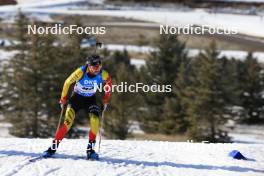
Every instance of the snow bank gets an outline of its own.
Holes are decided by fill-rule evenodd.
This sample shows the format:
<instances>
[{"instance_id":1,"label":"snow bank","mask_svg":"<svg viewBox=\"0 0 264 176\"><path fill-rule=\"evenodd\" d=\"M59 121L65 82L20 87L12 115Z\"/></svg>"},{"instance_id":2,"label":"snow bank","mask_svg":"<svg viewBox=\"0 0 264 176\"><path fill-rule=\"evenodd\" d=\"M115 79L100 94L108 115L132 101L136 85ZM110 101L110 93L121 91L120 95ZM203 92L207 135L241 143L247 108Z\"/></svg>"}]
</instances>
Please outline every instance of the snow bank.
<instances>
[{"instance_id":1,"label":"snow bank","mask_svg":"<svg viewBox=\"0 0 264 176\"><path fill-rule=\"evenodd\" d=\"M135 141L103 140L100 153L101 161L88 161L84 159L86 146L88 141L83 139L71 140L66 139L62 142L58 151L54 158L40 160L32 163L28 161L30 158L38 156L50 145L52 139L35 139L11 138L3 139L0 140L0 176L17 175L17 176L56 175L62 175L66 176L71 175L98 175L115 176L119 175L134 176L160 175L179 176L228 176L232 175L239 176L264 176L264 145L256 144L212 144L190 143L164 142L142 141ZM226 155L234 148L240 151L247 157L252 159L249 161L234 160Z\"/></svg>"},{"instance_id":2,"label":"snow bank","mask_svg":"<svg viewBox=\"0 0 264 176\"><path fill-rule=\"evenodd\" d=\"M14 55L18 53L18 51L8 51L1 49L0 50L0 60L10 59L11 57L16 56Z\"/></svg>"},{"instance_id":3,"label":"snow bank","mask_svg":"<svg viewBox=\"0 0 264 176\"><path fill-rule=\"evenodd\" d=\"M149 46L145 46L127 45L109 44L108 45L104 45L103 48L106 48L111 51L116 51L114 50L121 51L126 50L130 52L134 52L146 54L149 54L150 52L157 51L157 48L156 48ZM241 60L245 59L248 54L249 53L245 51L233 50L221 50L220 53L219 57L224 57L230 58L241 59ZM253 57L257 58L258 61L264 63L264 52L254 52L253 55ZM200 53L203 50L195 49L188 49L188 55L189 57L193 57ZM143 60L140 61L137 59L142 65L144 60ZM137 62L136 60L135 62Z\"/></svg>"},{"instance_id":4,"label":"snow bank","mask_svg":"<svg viewBox=\"0 0 264 176\"><path fill-rule=\"evenodd\" d=\"M9 128L12 127L12 124L4 122L1 122L0 125L0 137L4 137L5 138L10 137L8 138L13 137L9 132Z\"/></svg>"},{"instance_id":5,"label":"snow bank","mask_svg":"<svg viewBox=\"0 0 264 176\"><path fill-rule=\"evenodd\" d=\"M245 51L225 50L220 50L222 51L218 51L220 52L219 57L224 57L231 58L240 59L242 60L246 58L248 54L249 53ZM264 52L254 52L253 54L253 58L254 56L258 61L263 63L264 61ZM193 57L200 53L203 50L194 49L190 49L188 53L189 56Z\"/></svg>"},{"instance_id":6,"label":"snow bank","mask_svg":"<svg viewBox=\"0 0 264 176\"><path fill-rule=\"evenodd\" d=\"M146 65L146 61L143 59L141 59L131 58L130 61L131 64L136 66L136 68L140 68L142 66Z\"/></svg>"},{"instance_id":7,"label":"snow bank","mask_svg":"<svg viewBox=\"0 0 264 176\"><path fill-rule=\"evenodd\" d=\"M172 26L179 26L183 27L187 25L207 25L213 28L230 29L237 29L240 33L260 37L264 37L264 21L263 16L243 15L233 14L211 13L205 11L200 9L184 11L181 9L175 9L175 11L168 11L168 9L158 10L158 8L152 8L152 10L87 10L71 9L80 2L86 2L86 0L59 0L53 1L49 0L43 1L32 0L28 1L20 0L18 5L14 5L4 6L0 7L0 13L16 12L20 8L23 12L30 13L63 14L69 14L73 15L77 14L82 15L88 15L109 16L131 18L133 19L146 21L155 22L159 24L166 24ZM103 4L104 0L90 0L89 3Z\"/></svg>"},{"instance_id":8,"label":"snow bank","mask_svg":"<svg viewBox=\"0 0 264 176\"><path fill-rule=\"evenodd\" d=\"M253 3L264 3L264 0L220 0L224 2L224 1L229 2L240 2Z\"/></svg>"},{"instance_id":9,"label":"snow bank","mask_svg":"<svg viewBox=\"0 0 264 176\"><path fill-rule=\"evenodd\" d=\"M109 44L107 45L103 45L103 48L106 48L111 51L121 51L126 50L130 52L134 52L143 53L147 54L153 51L154 51L158 50L150 46L145 46L129 45L125 45L113 44Z\"/></svg>"},{"instance_id":10,"label":"snow bank","mask_svg":"<svg viewBox=\"0 0 264 176\"><path fill-rule=\"evenodd\" d=\"M153 11L131 10L79 10L55 9L43 8L39 9L33 8L27 8L22 11L33 13L39 13L37 12L52 14L68 14L75 15L73 14L85 15L108 16L119 17L123 17L127 18L152 22L155 22L159 24L174 26L179 26L183 27L189 25L198 25L200 26L205 25L209 26L213 28L228 29L236 29L240 33L260 37L264 37L264 31L263 29L264 25L264 21L263 17L259 16L246 15L230 14L225 14L209 13L202 10L196 10L183 12L181 11Z\"/></svg>"},{"instance_id":11,"label":"snow bank","mask_svg":"<svg viewBox=\"0 0 264 176\"><path fill-rule=\"evenodd\" d=\"M49 7L53 6L62 5L74 4L82 2L87 2L87 0L46 0L42 1L36 0L17 0L18 3L19 4L14 6L19 7ZM104 1L102 0L89 0L90 3L101 3Z\"/></svg>"}]
</instances>

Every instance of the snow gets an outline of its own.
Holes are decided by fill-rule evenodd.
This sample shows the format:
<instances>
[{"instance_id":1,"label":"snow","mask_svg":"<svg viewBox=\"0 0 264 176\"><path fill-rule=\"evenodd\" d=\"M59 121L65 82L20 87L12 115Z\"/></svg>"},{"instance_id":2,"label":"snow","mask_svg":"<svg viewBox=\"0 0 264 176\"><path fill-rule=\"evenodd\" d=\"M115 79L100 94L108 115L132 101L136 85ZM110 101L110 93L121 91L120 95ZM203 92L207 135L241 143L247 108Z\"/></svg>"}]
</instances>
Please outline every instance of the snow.
<instances>
[{"instance_id":1,"label":"snow","mask_svg":"<svg viewBox=\"0 0 264 176\"><path fill-rule=\"evenodd\" d=\"M126 50L130 52L134 52L146 54L149 54L150 52L157 51L157 48L156 48L149 46L145 46L127 45L109 44L107 45L103 45L103 48L106 48L111 51L116 51L114 50L121 51ZM220 53L219 57L224 57L230 58L241 59L241 60L245 59L248 54L248 52L239 50L221 50ZM253 57L257 58L258 61L264 63L264 52L254 52L253 55ZM203 50L195 49L187 49L189 58L190 57L193 57L200 53ZM135 59L138 61L134 61L140 64L144 64L145 61L142 59Z\"/></svg>"},{"instance_id":2,"label":"snow","mask_svg":"<svg viewBox=\"0 0 264 176\"><path fill-rule=\"evenodd\" d=\"M38 0L17 0L17 3L20 5L24 4L29 5L29 4L31 5L35 5L40 6L44 4L47 5L59 4L63 3L76 2L85 1L83 0L46 0L41 2Z\"/></svg>"},{"instance_id":3,"label":"snow","mask_svg":"<svg viewBox=\"0 0 264 176\"><path fill-rule=\"evenodd\" d=\"M103 45L103 49L106 48L111 51L122 51L125 49L130 52L133 52L145 54L149 54L150 52L157 51L157 48L156 48L149 46L145 46L127 45L110 44L106 45ZM228 58L230 58L241 59L241 60L245 59L248 53L249 52L244 51L226 50L221 50L220 53L219 57L223 57L224 56ZM18 52L16 51L9 51L1 50L0 48L0 60L3 59L7 59L12 57ZM138 68L145 65L146 64L146 60L143 59L131 58L131 64L136 66ZM264 52L254 52L253 55L259 62L264 63ZM193 49L188 49L188 55L189 57L193 57L197 55L198 53L202 51L203 50ZM85 47L89 46L85 44L83 46Z\"/></svg>"},{"instance_id":4,"label":"snow","mask_svg":"<svg viewBox=\"0 0 264 176\"><path fill-rule=\"evenodd\" d=\"M36 20L42 21L45 22L55 22L50 18L50 14L43 13L41 9L46 8L52 10L52 9L56 11L56 8L62 10L66 10L79 7L80 9L80 4L85 3L88 1L86 0L46 0L42 1L36 0L18 0L18 4L16 5L12 5L0 6L0 10L1 18L4 18L4 22L8 22L12 23L14 22L14 18L17 12L20 10ZM90 5L91 4L101 4L105 1L103 0L89 0ZM30 8L37 10L33 13L29 12L25 9Z\"/></svg>"},{"instance_id":5,"label":"snow","mask_svg":"<svg viewBox=\"0 0 264 176\"><path fill-rule=\"evenodd\" d=\"M143 141L130 141L108 140L103 140L101 146L100 161L87 161L84 159L87 140L83 139L70 140L66 139L62 142L54 158L40 160L32 163L28 161L30 158L39 156L51 143L51 139L2 138L0 141L0 175L3 176L17 175L15 176L58 175L100 175L115 176L119 175L134 176L159 175L180 176L210 176L214 175L221 176L228 176L232 175L241 176L264 176L264 144L214 144L165 142ZM237 160L228 157L228 153L235 149L240 151L247 157L251 159L249 161Z\"/></svg>"},{"instance_id":6,"label":"snow","mask_svg":"<svg viewBox=\"0 0 264 176\"><path fill-rule=\"evenodd\" d=\"M40 9L45 7L48 8L56 7L60 7L61 10L63 6L64 7L67 7L62 9L67 9L69 6L69 5L73 6L79 3L86 2L88 2L87 0L46 0L42 1L36 0L17 0L18 4L16 5L10 5L2 6L0 7L0 11L8 11L17 10L20 8L40 8ZM89 0L89 4L90 3L99 4L101 4L105 1L103 0Z\"/></svg>"},{"instance_id":7,"label":"snow","mask_svg":"<svg viewBox=\"0 0 264 176\"><path fill-rule=\"evenodd\" d=\"M133 134L144 134L145 133L140 127L140 125L138 121L131 121L130 124L129 132Z\"/></svg>"},{"instance_id":8,"label":"snow","mask_svg":"<svg viewBox=\"0 0 264 176\"><path fill-rule=\"evenodd\" d=\"M125 49L130 52L142 53L143 54L149 54L150 52L157 51L157 49L150 46L145 46L127 45L109 44L107 45L103 45L103 48L106 48L111 51L122 51ZM219 57L223 57L224 56L230 59L231 58L239 59L241 60L245 59L248 53L244 51L223 50L222 50L221 49ZM9 51L1 50L0 48L0 60L3 59L8 59L14 56L17 52L18 51ZM136 66L138 68L145 65L147 60L135 58L131 58L131 64ZM253 55L259 62L264 63L264 52L254 52ZM188 49L188 55L189 57L193 57L197 55L198 53L202 51L203 50L193 49ZM87 47L85 43L84 45L86 47Z\"/></svg>"},{"instance_id":9,"label":"snow","mask_svg":"<svg viewBox=\"0 0 264 176\"><path fill-rule=\"evenodd\" d=\"M146 65L146 61L143 59L141 59L131 58L130 61L131 64L136 66L136 68L139 68L145 65Z\"/></svg>"},{"instance_id":10,"label":"snow","mask_svg":"<svg viewBox=\"0 0 264 176\"><path fill-rule=\"evenodd\" d=\"M22 11L33 13L39 12L51 14L68 14L75 15L73 14L85 15L108 16L119 17L123 17L133 19L146 21L153 22L160 24L172 26L180 26L182 27L190 25L199 25L197 26L207 25L213 28L227 29L236 30L240 33L260 37L264 37L264 31L263 29L264 25L264 21L262 17L258 16L247 15L229 14L225 14L209 13L202 10L196 10L183 12L181 11L166 11L152 11L130 10L91 10L87 11L83 10L74 10L56 9L42 8L44 9L27 8Z\"/></svg>"},{"instance_id":11,"label":"snow","mask_svg":"<svg viewBox=\"0 0 264 176\"><path fill-rule=\"evenodd\" d=\"M14 55L18 53L19 52L15 50L11 51L9 51L1 49L0 50L0 60L10 59L11 57L16 56Z\"/></svg>"},{"instance_id":12,"label":"snow","mask_svg":"<svg viewBox=\"0 0 264 176\"><path fill-rule=\"evenodd\" d=\"M54 23L54 21L50 16L49 14L43 14L39 13L41 14L31 14L27 16L30 17L30 18L38 21L47 22Z\"/></svg>"},{"instance_id":13,"label":"snow","mask_svg":"<svg viewBox=\"0 0 264 176\"><path fill-rule=\"evenodd\" d=\"M233 2L241 2L254 3L264 3L264 0L221 0L219 1Z\"/></svg>"},{"instance_id":14,"label":"snow","mask_svg":"<svg viewBox=\"0 0 264 176\"><path fill-rule=\"evenodd\" d=\"M9 46L13 45L13 42L11 40L5 39L0 38L0 46Z\"/></svg>"},{"instance_id":15,"label":"snow","mask_svg":"<svg viewBox=\"0 0 264 176\"><path fill-rule=\"evenodd\" d=\"M232 140L236 143L253 144L264 144L264 138L263 133L264 135L264 130L263 125L255 125L235 124L233 125L234 129L228 134L232 137Z\"/></svg>"},{"instance_id":16,"label":"snow","mask_svg":"<svg viewBox=\"0 0 264 176\"><path fill-rule=\"evenodd\" d=\"M9 129L12 125L10 123L2 122L0 124L0 138L3 137L14 137L10 134L9 133Z\"/></svg>"},{"instance_id":17,"label":"snow","mask_svg":"<svg viewBox=\"0 0 264 176\"><path fill-rule=\"evenodd\" d=\"M147 54L153 51L154 51L158 50L150 46L143 46L131 45L127 45L111 44L106 44L108 45L103 45L103 48L106 48L111 51L121 51L126 50L130 52L134 52L143 53Z\"/></svg>"},{"instance_id":18,"label":"snow","mask_svg":"<svg viewBox=\"0 0 264 176\"><path fill-rule=\"evenodd\" d=\"M220 50L222 51L218 51L220 52L219 57L224 57L231 58L240 59L242 60L246 58L248 54L249 53L245 51L233 50ZM253 58L254 56L258 61L263 63L264 61L264 52L254 52L253 54ZM188 56L193 57L197 55L198 53L202 51L203 50L194 49L190 49L188 53Z\"/></svg>"},{"instance_id":19,"label":"snow","mask_svg":"<svg viewBox=\"0 0 264 176\"><path fill-rule=\"evenodd\" d=\"M264 139L263 133L264 135L264 126L262 125L238 125L237 123L235 130L237 132L246 134L250 134L261 135Z\"/></svg>"},{"instance_id":20,"label":"snow","mask_svg":"<svg viewBox=\"0 0 264 176\"><path fill-rule=\"evenodd\" d=\"M209 13L202 9L197 9L185 11L176 8L174 11L168 11L167 9L159 10L154 8L147 10L130 10L134 8L123 10L82 10L74 8L75 9L69 8L76 5L81 2L85 2L85 0L61 0L53 1L49 0L43 1L34 1L34 3L20 3L24 1L20 0L19 5L14 5L4 6L0 7L0 13L9 13L16 12L20 8L23 12L35 14L44 13L48 14L52 14L91 15L106 16L121 17L158 23L159 24L174 26L179 26L183 27L189 25L199 25L197 26L207 25L213 28L228 29L237 29L240 33L248 35L260 37L264 37L264 21L263 17L259 16L249 15L229 14L215 13ZM103 4L104 0L90 0L89 3Z\"/></svg>"},{"instance_id":21,"label":"snow","mask_svg":"<svg viewBox=\"0 0 264 176\"><path fill-rule=\"evenodd\" d=\"M248 134L236 133L230 133L229 135L235 140L233 141L237 143L256 144L264 144L264 139L263 134L261 135Z\"/></svg>"},{"instance_id":22,"label":"snow","mask_svg":"<svg viewBox=\"0 0 264 176\"><path fill-rule=\"evenodd\" d=\"M15 7L38 7L36 8L43 7L49 7L53 6L62 5L74 4L82 2L87 2L87 0L46 0L42 1L36 0L17 0L18 4L19 5L15 5ZM89 0L90 3L101 3L104 1L102 0Z\"/></svg>"}]
</instances>

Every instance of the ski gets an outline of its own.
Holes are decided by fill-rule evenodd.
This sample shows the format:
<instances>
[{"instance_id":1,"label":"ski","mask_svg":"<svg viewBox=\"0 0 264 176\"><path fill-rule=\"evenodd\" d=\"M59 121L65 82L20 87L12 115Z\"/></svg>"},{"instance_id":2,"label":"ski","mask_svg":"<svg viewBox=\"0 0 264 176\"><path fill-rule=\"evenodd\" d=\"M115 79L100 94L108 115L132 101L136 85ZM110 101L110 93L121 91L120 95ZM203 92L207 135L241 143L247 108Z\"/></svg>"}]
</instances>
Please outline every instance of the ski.
<instances>
[{"instance_id":1,"label":"ski","mask_svg":"<svg viewBox=\"0 0 264 176\"><path fill-rule=\"evenodd\" d=\"M34 162L44 159L51 158L53 157L45 157L41 155L42 156L39 156L29 159L29 162ZM82 157L80 156L74 159L78 160L82 160L93 161L99 161L100 159L99 158L93 159L89 158L91 159L87 159L87 157Z\"/></svg>"},{"instance_id":2,"label":"ski","mask_svg":"<svg viewBox=\"0 0 264 176\"><path fill-rule=\"evenodd\" d=\"M36 156L38 157L32 158L28 161L30 162L33 162L43 159L51 158L53 156L48 156L44 154L45 155Z\"/></svg>"},{"instance_id":3,"label":"ski","mask_svg":"<svg viewBox=\"0 0 264 176\"><path fill-rule=\"evenodd\" d=\"M46 157L44 157L41 155L42 156L38 156L34 158L29 159L29 162L35 162L42 159L46 159Z\"/></svg>"}]
</instances>

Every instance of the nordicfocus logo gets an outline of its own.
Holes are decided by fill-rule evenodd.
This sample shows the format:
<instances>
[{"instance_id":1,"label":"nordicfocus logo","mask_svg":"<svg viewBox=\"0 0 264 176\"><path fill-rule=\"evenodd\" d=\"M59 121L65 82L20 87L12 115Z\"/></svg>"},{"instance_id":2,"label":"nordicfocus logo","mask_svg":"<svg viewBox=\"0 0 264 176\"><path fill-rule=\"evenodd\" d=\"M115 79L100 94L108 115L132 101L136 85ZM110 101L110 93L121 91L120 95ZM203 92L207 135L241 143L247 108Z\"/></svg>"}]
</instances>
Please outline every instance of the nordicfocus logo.
<instances>
[{"instance_id":1,"label":"nordicfocus logo","mask_svg":"<svg viewBox=\"0 0 264 176\"><path fill-rule=\"evenodd\" d=\"M172 92L172 85L161 85L155 84L151 85L147 85L143 83L128 84L127 82L122 82L119 84L114 84L113 83L112 88L108 85L103 86L102 84L98 85L99 84L94 84L94 91L105 92L110 92L108 91L115 92L120 92L118 93L126 92L137 93L142 91L145 92L152 92L163 93Z\"/></svg>"},{"instance_id":2,"label":"nordicfocus logo","mask_svg":"<svg viewBox=\"0 0 264 176\"><path fill-rule=\"evenodd\" d=\"M238 29L234 28L221 28L213 27L206 25L197 26L193 25L180 26L176 26L160 25L160 34L171 34L175 35L184 34L188 35L193 34L198 35L211 34L209 35L220 34L231 35L238 34Z\"/></svg>"},{"instance_id":3,"label":"nordicfocus logo","mask_svg":"<svg viewBox=\"0 0 264 176\"><path fill-rule=\"evenodd\" d=\"M46 26L28 25L27 27L27 31L28 35L34 34L35 35L37 34L42 35L47 34L45 35L51 34L58 35L65 34L63 35L68 35L76 33L82 35L80 34L97 35L101 35L106 34L106 27L102 26L84 26L86 27L75 25L64 26L61 24L56 24L52 26Z\"/></svg>"}]
</instances>

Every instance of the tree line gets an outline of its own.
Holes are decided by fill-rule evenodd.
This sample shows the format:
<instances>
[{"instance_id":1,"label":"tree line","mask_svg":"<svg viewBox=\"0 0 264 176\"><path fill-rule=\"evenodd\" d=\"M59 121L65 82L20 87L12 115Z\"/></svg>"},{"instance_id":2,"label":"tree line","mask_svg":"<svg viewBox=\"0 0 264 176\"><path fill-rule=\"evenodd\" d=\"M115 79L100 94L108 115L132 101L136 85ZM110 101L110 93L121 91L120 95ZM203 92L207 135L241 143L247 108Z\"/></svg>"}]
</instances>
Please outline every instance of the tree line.
<instances>
[{"instance_id":1,"label":"tree line","mask_svg":"<svg viewBox=\"0 0 264 176\"><path fill-rule=\"evenodd\" d=\"M118 139L126 139L130 134L130 129L131 122L138 121L143 132L173 135L178 134L187 134L191 139L199 141L206 140L212 142L229 142L230 138L224 125L230 120L250 124L263 123L263 67L251 53L243 60L232 58L220 57L217 47L214 43L194 57L189 57L185 44L179 41L175 35L161 35L154 43L157 50L152 52L146 61L146 65L138 69L131 64L129 55L127 51L119 52L110 52L104 49L100 54L104 56L104 67L111 73L114 83L126 82L131 83L141 82L150 85L172 85L172 92L160 93L150 92L133 93L129 92L123 93L112 92L110 108L106 113L104 124L104 135L109 138ZM26 16L20 13L16 22L16 39L19 43L12 48L19 52L3 66L3 74L1 74L1 110L6 119L14 125L10 130L11 134L21 137L50 137L54 135L60 110L58 102L63 84L68 75L78 67L85 64L85 58L94 52L94 48L85 48L81 47L82 40L91 36L73 34L63 38L52 35L26 35L26 25L33 22L28 20ZM76 126L88 124L88 119L80 112L68 137L80 136ZM74 22L80 26L80 23L77 18Z\"/></svg>"}]
</instances>

